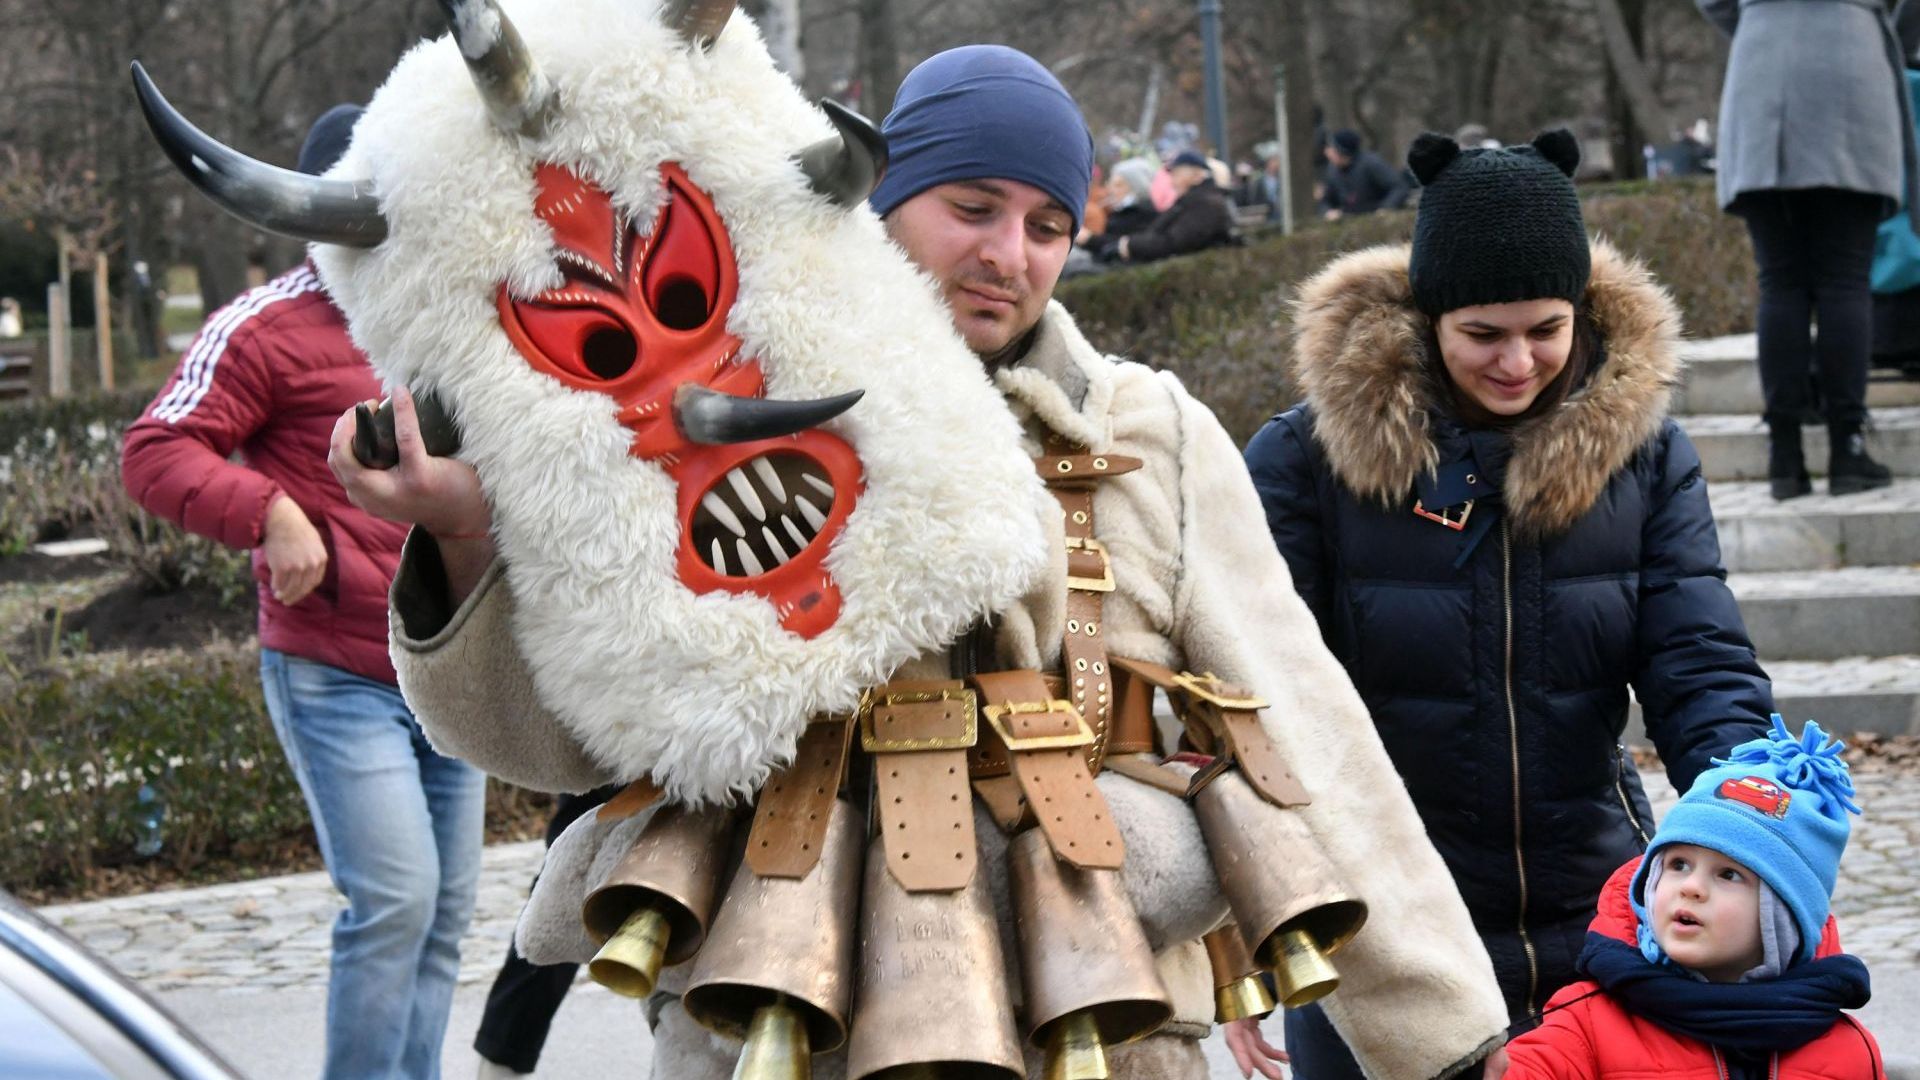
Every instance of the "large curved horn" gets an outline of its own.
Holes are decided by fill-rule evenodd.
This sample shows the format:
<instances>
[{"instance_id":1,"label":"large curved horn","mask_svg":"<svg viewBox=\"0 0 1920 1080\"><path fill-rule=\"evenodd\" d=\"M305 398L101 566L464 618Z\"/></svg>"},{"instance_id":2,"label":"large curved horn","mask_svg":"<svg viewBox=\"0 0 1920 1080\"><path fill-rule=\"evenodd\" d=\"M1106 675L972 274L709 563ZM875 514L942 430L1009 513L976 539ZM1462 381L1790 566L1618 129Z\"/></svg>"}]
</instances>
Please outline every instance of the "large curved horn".
<instances>
[{"instance_id":1,"label":"large curved horn","mask_svg":"<svg viewBox=\"0 0 1920 1080\"><path fill-rule=\"evenodd\" d=\"M739 443L794 434L814 427L846 411L865 394L861 389L829 398L801 401L792 401L739 397L689 383L678 387L673 398L673 413L677 429L691 442L710 445Z\"/></svg>"},{"instance_id":2,"label":"large curved horn","mask_svg":"<svg viewBox=\"0 0 1920 1080\"><path fill-rule=\"evenodd\" d=\"M813 190L844 206L853 207L865 201L884 174L888 160L888 148L883 134L865 117L829 97L819 103L837 130L837 135L809 146L794 155Z\"/></svg>"},{"instance_id":3,"label":"large curved horn","mask_svg":"<svg viewBox=\"0 0 1920 1080\"><path fill-rule=\"evenodd\" d=\"M453 37L467 65L471 76L495 124L508 132L535 138L542 134L552 118L558 98L551 84L543 77L518 32L495 0L439 0Z\"/></svg>"},{"instance_id":4,"label":"large curved horn","mask_svg":"<svg viewBox=\"0 0 1920 1080\"><path fill-rule=\"evenodd\" d=\"M260 162L225 146L187 121L161 94L137 60L131 66L137 97L148 125L165 154L196 188L229 213L259 228L300 240L363 248L378 246L388 233L370 180L353 181L315 177Z\"/></svg>"},{"instance_id":5,"label":"large curved horn","mask_svg":"<svg viewBox=\"0 0 1920 1080\"><path fill-rule=\"evenodd\" d=\"M662 20L668 28L674 31L690 45L703 49L709 48L728 22L736 5L734 0L667 0L662 15Z\"/></svg>"}]
</instances>

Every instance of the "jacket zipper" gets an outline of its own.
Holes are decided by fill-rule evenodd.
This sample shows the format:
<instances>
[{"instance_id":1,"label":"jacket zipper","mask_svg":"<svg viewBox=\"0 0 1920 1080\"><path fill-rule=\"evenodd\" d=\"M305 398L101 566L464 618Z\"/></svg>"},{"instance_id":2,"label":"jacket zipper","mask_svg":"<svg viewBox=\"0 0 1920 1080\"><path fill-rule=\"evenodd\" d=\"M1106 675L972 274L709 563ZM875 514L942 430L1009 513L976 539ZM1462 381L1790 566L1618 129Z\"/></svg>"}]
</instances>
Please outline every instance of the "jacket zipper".
<instances>
[{"instance_id":1,"label":"jacket zipper","mask_svg":"<svg viewBox=\"0 0 1920 1080\"><path fill-rule=\"evenodd\" d=\"M1650 842L1649 838L1624 789L1624 774L1626 766L1624 745L1616 744L1616 768L1615 787L1624 811L1638 838L1642 851L1646 849Z\"/></svg>"},{"instance_id":2,"label":"jacket zipper","mask_svg":"<svg viewBox=\"0 0 1920 1080\"><path fill-rule=\"evenodd\" d=\"M1538 964L1536 951L1527 930L1528 891L1522 840L1523 817L1517 715L1513 686L1513 604L1511 590L1511 538L1509 522L1502 517L1502 582L1505 619L1505 697L1509 721L1513 809L1514 849L1519 887L1519 908L1518 933L1527 959L1529 978L1526 1000L1527 1016L1537 1017Z\"/></svg>"},{"instance_id":3,"label":"jacket zipper","mask_svg":"<svg viewBox=\"0 0 1920 1080\"><path fill-rule=\"evenodd\" d=\"M1722 1080L1728 1080L1728 1073L1720 1052L1717 1048L1711 1048L1718 1077ZM1778 1080L1779 1074L1779 1055L1776 1053L1771 1056L1768 1069L1769 1080Z\"/></svg>"}]
</instances>

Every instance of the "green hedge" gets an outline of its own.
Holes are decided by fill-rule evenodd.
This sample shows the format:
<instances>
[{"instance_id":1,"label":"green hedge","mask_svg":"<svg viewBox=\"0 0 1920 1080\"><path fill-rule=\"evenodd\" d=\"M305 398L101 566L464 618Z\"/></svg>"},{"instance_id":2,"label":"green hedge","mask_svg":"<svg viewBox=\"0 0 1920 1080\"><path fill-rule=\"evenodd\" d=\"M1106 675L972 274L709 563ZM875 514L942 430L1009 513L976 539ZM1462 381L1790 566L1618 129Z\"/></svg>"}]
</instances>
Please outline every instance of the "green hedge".
<instances>
[{"instance_id":1,"label":"green hedge","mask_svg":"<svg viewBox=\"0 0 1920 1080\"><path fill-rule=\"evenodd\" d=\"M1194 394L1214 408L1229 431L1244 442L1268 416L1290 404L1293 392L1284 379L1291 325L1288 305L1298 284L1340 254L1377 244L1406 242L1411 236L1411 211L1369 215L1305 229L1292 236L1269 235L1246 245L1063 283L1058 294L1092 342L1104 350L1176 372ZM1689 336L1708 337L1750 330L1754 322L1754 264L1743 225L1717 210L1711 180L1593 187L1583 197L1588 227L1646 263L1677 296Z\"/></svg>"},{"instance_id":2,"label":"green hedge","mask_svg":"<svg viewBox=\"0 0 1920 1080\"><path fill-rule=\"evenodd\" d=\"M61 658L0 674L0 758L9 764L0 779L0 883L11 889L47 889L85 882L95 867L133 860L139 832L139 790L147 784L165 801L160 857L181 871L248 841L283 837L306 826L305 807L263 710L255 648L225 644L185 653L106 654Z\"/></svg>"},{"instance_id":3,"label":"green hedge","mask_svg":"<svg viewBox=\"0 0 1920 1080\"><path fill-rule=\"evenodd\" d=\"M252 643L225 643L191 651L65 655L51 645L37 662L0 661L0 834L0 889L52 897L90 891L100 869L156 861L183 877L217 859L215 868L252 866L257 853L313 840L308 812L265 711L258 671L258 650ZM486 826L491 840L537 837L551 809L551 797L488 780ZM143 785L159 796L163 810L157 852L143 852Z\"/></svg>"}]
</instances>

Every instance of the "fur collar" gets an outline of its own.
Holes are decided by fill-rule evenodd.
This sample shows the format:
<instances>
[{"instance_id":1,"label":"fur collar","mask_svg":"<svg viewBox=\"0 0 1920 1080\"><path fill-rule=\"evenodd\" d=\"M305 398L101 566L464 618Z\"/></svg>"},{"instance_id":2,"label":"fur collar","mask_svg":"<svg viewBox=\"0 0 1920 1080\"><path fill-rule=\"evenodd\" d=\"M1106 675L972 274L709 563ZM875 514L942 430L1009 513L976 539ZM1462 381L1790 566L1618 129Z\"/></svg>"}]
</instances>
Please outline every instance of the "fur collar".
<instances>
[{"instance_id":1,"label":"fur collar","mask_svg":"<svg viewBox=\"0 0 1920 1080\"><path fill-rule=\"evenodd\" d=\"M1030 414L1051 431L1098 454L1111 449L1110 415L1114 384L1111 360L1086 340L1062 305L1052 300L1041 319L1026 353L1019 361L995 372L993 380L1018 413Z\"/></svg>"},{"instance_id":2,"label":"fur collar","mask_svg":"<svg viewBox=\"0 0 1920 1080\"><path fill-rule=\"evenodd\" d=\"M1430 428L1433 401L1420 345L1423 317L1413 303L1408 274L1410 247L1402 245L1370 248L1338 259L1304 285L1295 306L1294 378L1314 412L1316 436L1339 480L1360 497L1391 506L1406 498L1417 478L1441 464ZM1591 508L1605 485L1660 428L1682 369L1677 350L1681 320L1675 303L1643 267L1603 240L1594 240L1586 304L1606 344L1606 358L1581 389L1559 408L1515 428L1504 487L1504 502L1518 532L1541 536L1564 530Z\"/></svg>"}]
</instances>

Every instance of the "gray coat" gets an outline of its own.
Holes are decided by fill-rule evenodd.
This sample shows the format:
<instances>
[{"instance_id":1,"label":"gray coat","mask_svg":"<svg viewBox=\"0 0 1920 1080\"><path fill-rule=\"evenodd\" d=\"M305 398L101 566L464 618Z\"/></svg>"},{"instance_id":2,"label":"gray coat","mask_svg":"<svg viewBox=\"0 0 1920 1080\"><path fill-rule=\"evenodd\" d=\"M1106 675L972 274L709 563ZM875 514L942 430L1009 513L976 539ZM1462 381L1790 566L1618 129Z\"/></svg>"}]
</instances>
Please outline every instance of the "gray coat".
<instances>
[{"instance_id":1,"label":"gray coat","mask_svg":"<svg viewBox=\"0 0 1920 1080\"><path fill-rule=\"evenodd\" d=\"M1829 187L1881 195L1890 200L1889 209L1909 191L1915 157L1914 128L1901 67L1920 45L1920 0L1903 0L1891 21L1879 0L1694 0L1702 13L1733 40L1721 105L1717 193L1724 208L1749 191ZM1906 199L1920 225L1920 200Z\"/></svg>"}]
</instances>

